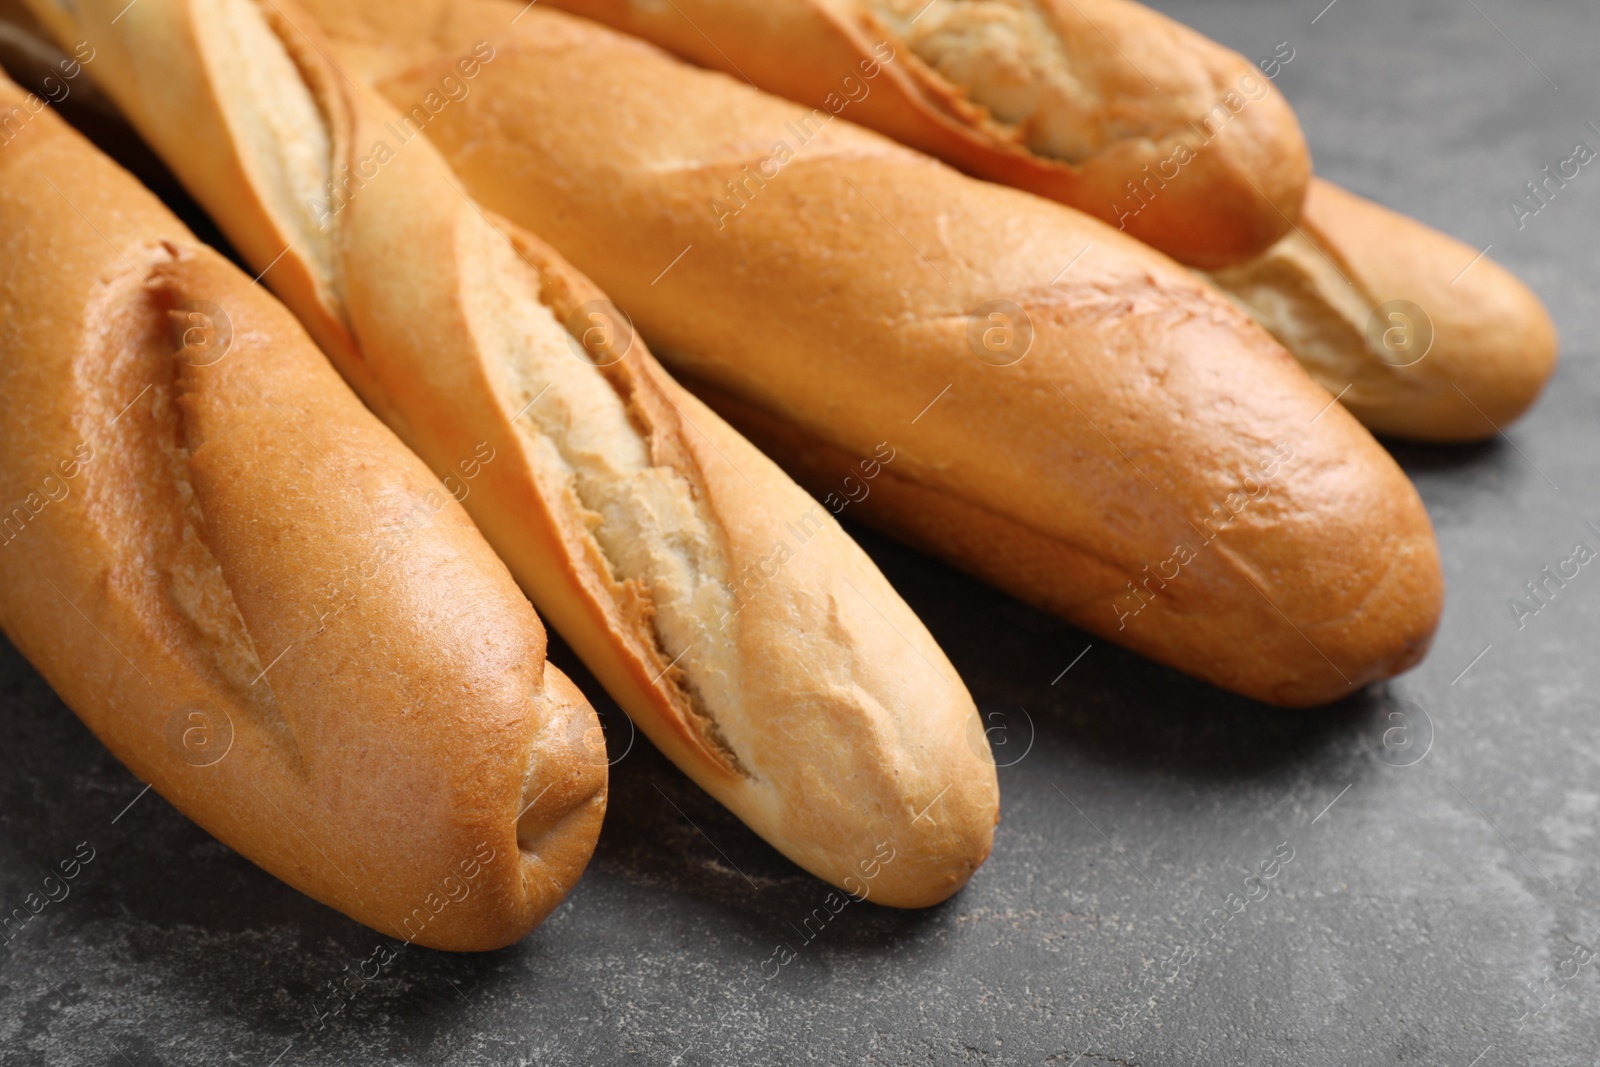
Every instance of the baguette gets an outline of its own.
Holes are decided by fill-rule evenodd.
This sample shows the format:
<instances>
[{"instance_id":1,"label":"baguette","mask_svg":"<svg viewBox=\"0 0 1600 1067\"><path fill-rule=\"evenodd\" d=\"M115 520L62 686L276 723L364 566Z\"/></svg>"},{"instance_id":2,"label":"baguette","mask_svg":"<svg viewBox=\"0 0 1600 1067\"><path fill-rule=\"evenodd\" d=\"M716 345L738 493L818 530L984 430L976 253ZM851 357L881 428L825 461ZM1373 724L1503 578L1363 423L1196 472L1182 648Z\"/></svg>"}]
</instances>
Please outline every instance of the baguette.
<instances>
[{"instance_id":1,"label":"baguette","mask_svg":"<svg viewBox=\"0 0 1600 1067\"><path fill-rule=\"evenodd\" d=\"M1212 280L1231 295L1291 351L1308 371L1374 432L1399 438L1441 443L1474 441L1494 435L1532 406L1556 367L1556 331L1540 301L1516 277L1477 251L1422 224L1319 179L1312 184L1298 228L1255 261L1214 274Z\"/></svg>"},{"instance_id":2,"label":"baguette","mask_svg":"<svg viewBox=\"0 0 1600 1067\"><path fill-rule=\"evenodd\" d=\"M545 631L503 565L427 469L363 408L286 311L237 270L198 242L152 196L30 96L0 77L0 114L24 116L0 156L0 390L0 500L0 627L128 769L217 838L294 887L387 935L440 949L487 950L513 942L538 924L572 888L594 848L606 799L605 755L589 748L599 729L592 710L564 675L545 663Z\"/></svg>"},{"instance_id":3,"label":"baguette","mask_svg":"<svg viewBox=\"0 0 1600 1067\"><path fill-rule=\"evenodd\" d=\"M1310 176L1305 148L1288 105L1244 59L1154 12L1121 0L731 0L552 0L552 5L643 37L704 66L751 78L763 89L844 116L988 179L1050 197L1106 220L1181 261L1220 272L1215 277L1371 430L1398 438L1445 443L1490 437L1532 405L1555 367L1555 333L1543 306L1513 275L1486 259L1452 286L1451 281L1478 253L1440 233ZM1148 163L1192 156L1198 161L1169 184ZM1164 138L1139 133L1129 112L1159 116ZM1422 317L1399 303L1373 328L1376 309L1397 300L1422 309ZM1415 337L1432 341L1427 364L1420 363ZM1289 230L1294 206L1304 197L1297 230Z\"/></svg>"},{"instance_id":4,"label":"baguette","mask_svg":"<svg viewBox=\"0 0 1600 1067\"><path fill-rule=\"evenodd\" d=\"M318 6L346 39L361 39L386 94L403 108L440 83L463 42L488 36L496 58L424 127L480 202L537 232L623 303L674 369L731 404L723 410L828 501L1088 629L1225 688L1280 705L1320 704L1412 666L1425 653L1440 614L1443 581L1431 525L1415 491L1390 457L1247 316L1191 273L1108 226L1034 196L962 177L937 162L844 123L822 128L723 225L703 205L755 169L808 113L590 22L491 0L452 4L448 19L418 29L373 6L326 2ZM895 458L885 466L876 453L886 440Z\"/></svg>"},{"instance_id":5,"label":"baguette","mask_svg":"<svg viewBox=\"0 0 1600 1067\"><path fill-rule=\"evenodd\" d=\"M80 0L74 24L57 16L58 37L88 36L101 52L95 75L241 250L289 302L372 407L450 483L464 474L450 465L481 439L500 457L471 487L463 502L537 604L643 731L699 784L799 865L855 894L903 907L930 906L957 891L989 854L998 807L996 773L972 700L931 636L828 513L664 372L598 290L535 238L485 214L455 188L447 163L386 103L349 77L307 16L284 2L144 0L136 7ZM451 61L478 67L493 57L469 48Z\"/></svg>"},{"instance_id":6,"label":"baguette","mask_svg":"<svg viewBox=\"0 0 1600 1067\"><path fill-rule=\"evenodd\" d=\"M1165 16L1126 0L586 0L552 0L552 5L645 38L694 62L744 78L762 89L867 126L973 174L1060 201L1109 222L1187 264L1211 268L1238 263L1259 254L1288 231L1311 177L1308 150L1293 112L1270 80L1242 57Z\"/></svg>"}]
</instances>

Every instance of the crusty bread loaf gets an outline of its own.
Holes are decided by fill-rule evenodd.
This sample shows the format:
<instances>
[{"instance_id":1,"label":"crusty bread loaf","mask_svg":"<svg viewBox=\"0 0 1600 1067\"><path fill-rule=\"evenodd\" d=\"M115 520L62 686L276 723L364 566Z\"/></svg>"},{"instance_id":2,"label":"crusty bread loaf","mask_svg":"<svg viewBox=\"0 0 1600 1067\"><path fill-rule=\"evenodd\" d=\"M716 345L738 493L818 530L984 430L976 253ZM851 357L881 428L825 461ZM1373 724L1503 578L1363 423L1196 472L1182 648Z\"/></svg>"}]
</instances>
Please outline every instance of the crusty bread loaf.
<instances>
[{"instance_id":1,"label":"crusty bread loaf","mask_svg":"<svg viewBox=\"0 0 1600 1067\"><path fill-rule=\"evenodd\" d=\"M480 201L536 231L613 294L676 369L738 400L748 414L739 424L834 502L860 496L860 473L881 467L867 497L849 509L1035 603L1164 662L1256 698L1292 705L1327 701L1414 664L1426 650L1441 609L1441 573L1430 523L1412 486L1378 444L1241 311L1189 272L1108 226L1031 195L973 180L871 133L837 123L816 131L776 173L750 180L807 112L601 27L534 7L489 43L497 51L465 95L431 117L425 129ZM395 69L430 47L455 56L462 43L510 24L516 6L492 1L452 4L449 19L419 30L327 0L345 35L368 34L371 64ZM393 102L424 99L451 62L443 58L390 75L382 86ZM734 182L749 183L738 215L720 220L705 208ZM821 445L818 467L775 445L780 430ZM387 56L380 41L402 34Z\"/></svg>"},{"instance_id":2,"label":"crusty bread loaf","mask_svg":"<svg viewBox=\"0 0 1600 1067\"><path fill-rule=\"evenodd\" d=\"M1290 228L1311 175L1308 151L1292 111L1269 79L1242 57L1154 11L1126 0L658 0L551 0L552 5L643 37L693 61L749 80L762 89L873 128L978 176L1025 189L1088 212L1189 264L1210 268L1237 263L1262 252Z\"/></svg>"},{"instance_id":3,"label":"crusty bread loaf","mask_svg":"<svg viewBox=\"0 0 1600 1067\"><path fill-rule=\"evenodd\" d=\"M1437 442L1472 441L1492 436L1530 407L1553 372L1556 360L1556 331L1540 301L1518 279L1480 252L1420 223L1319 179L1312 184L1298 228L1253 262L1218 273L1212 277L1288 348L1313 376L1373 431L1400 438Z\"/></svg>"},{"instance_id":4,"label":"crusty bread loaf","mask_svg":"<svg viewBox=\"0 0 1600 1067\"><path fill-rule=\"evenodd\" d=\"M1542 305L1517 279L1485 257L1463 274L1478 252L1410 219L1320 181L1310 184L1293 118L1240 58L1134 4L1018 0L684 0L670 5L623 0L554 0L554 5L626 29L705 65L748 76L762 87L877 129L986 178L1052 197L1108 220L1183 261L1213 265L1217 283L1229 291L1369 427L1385 435L1435 442L1478 440L1513 420L1535 400L1554 368L1555 334ZM1102 50L1087 63L1103 77L1133 76L1133 91L1114 94L1123 106L1142 99L1148 84L1129 69L1127 55L1172 51L1183 60L1158 64L1169 111L1192 110L1208 98L1168 82L1204 85L1196 70L1227 71L1234 82L1233 103L1256 122L1233 127L1226 105L1198 127L1230 130L1205 149L1207 164L1237 163L1168 198L1167 183L1140 173L1106 200L1114 210L1058 189L1062 168L1050 158L1074 154L1044 143L995 155L990 140L1108 139L1121 120L1087 94L1082 55L1063 65L1063 42L1104 44L1094 27L1115 27L1143 52ZM1263 215L1258 233L1284 235L1254 260L1238 262L1247 247L1217 230L1230 216L1218 212L1219 193L1230 182L1253 182L1282 207L1307 194L1298 229L1290 230L1291 211ZM456 4L434 12L438 0L414 0L386 16L391 39L446 39L476 17ZM997 127L929 63L956 80L987 79L987 93L1035 114L1035 119ZM717 214L738 209L752 178L741 176L709 206ZM326 15L360 36L362 4ZM1122 142L1086 168L1109 182ZM1414 362L1414 337L1432 340L1426 362ZM1064 89L1040 89L1039 74L1049 70ZM1399 303L1374 318L1379 307L1395 300L1424 309L1421 318ZM1270 162L1272 144L1292 168ZM1074 114L1092 123L1088 131L1070 121ZM424 57L407 49L400 64ZM1205 226L1176 240L1170 233Z\"/></svg>"},{"instance_id":5,"label":"crusty bread loaf","mask_svg":"<svg viewBox=\"0 0 1600 1067\"><path fill-rule=\"evenodd\" d=\"M278 302L193 237L152 197L55 117L0 78L0 112L27 116L0 152L0 476L0 625L61 696L132 771L218 838L291 885L388 935L442 949L487 950L521 938L562 900L590 858L605 805L605 760L592 710L561 672L545 664L544 630L502 564L427 468L364 409Z\"/></svg>"},{"instance_id":6,"label":"crusty bread loaf","mask_svg":"<svg viewBox=\"0 0 1600 1067\"><path fill-rule=\"evenodd\" d=\"M247 256L280 289L375 410L448 480L531 596L648 736L703 787L794 860L832 883L889 905L929 906L957 891L989 853L998 807L996 775L971 698L931 636L831 516L726 424L668 378L599 291L535 238L487 217L456 188L447 164L403 116L351 79L305 15L280 0L144 0L118 17L122 3L81 0L76 23L57 32L96 40L101 82ZM493 52L468 47L450 59L452 79L492 65ZM456 463L484 440L499 458L472 477Z\"/></svg>"}]
</instances>

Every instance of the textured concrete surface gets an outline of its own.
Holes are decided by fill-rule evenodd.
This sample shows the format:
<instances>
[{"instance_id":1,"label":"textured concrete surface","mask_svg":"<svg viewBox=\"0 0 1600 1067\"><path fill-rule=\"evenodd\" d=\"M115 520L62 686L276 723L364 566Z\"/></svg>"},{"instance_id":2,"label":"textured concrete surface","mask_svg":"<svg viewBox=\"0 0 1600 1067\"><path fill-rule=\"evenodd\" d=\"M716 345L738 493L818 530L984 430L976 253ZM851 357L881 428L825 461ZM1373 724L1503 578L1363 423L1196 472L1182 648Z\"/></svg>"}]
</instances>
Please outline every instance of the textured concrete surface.
<instances>
[{"instance_id":1,"label":"textured concrete surface","mask_svg":"<svg viewBox=\"0 0 1600 1067\"><path fill-rule=\"evenodd\" d=\"M296 894L207 837L119 766L12 650L0 643L0 684L8 726L0 769L0 910L17 907L61 861L93 852L65 899L47 905L0 954L0 1065L669 1064L1314 1064L1428 1063L1448 1067L1600 1063L1600 963L1583 946L1600 946L1597 618L1600 576L1586 570L1520 630L1507 602L1600 520L1600 385L1593 286L1600 277L1600 174L1586 171L1519 232L1506 200L1600 123L1599 12L1591 1L1427 0L1167 3L1171 12L1256 58L1295 49L1279 80L1298 106L1324 174L1452 231L1523 273L1551 304L1563 331L1566 361L1548 398L1504 439L1471 449L1398 449L1437 522L1451 593L1434 654L1414 673L1327 710L1285 714L1229 697L1095 641L1079 633L911 553L864 534L869 549L934 629L999 731L1004 818L992 860L958 899L921 915L851 904L809 941L797 929L827 893L703 796L610 712L615 765L610 817L589 874L556 916L522 945L480 957L452 957L410 947L346 1002L329 989L389 941ZM1244 880L1277 856L1263 899ZM781 970L768 961L781 943L796 953Z\"/></svg>"}]
</instances>

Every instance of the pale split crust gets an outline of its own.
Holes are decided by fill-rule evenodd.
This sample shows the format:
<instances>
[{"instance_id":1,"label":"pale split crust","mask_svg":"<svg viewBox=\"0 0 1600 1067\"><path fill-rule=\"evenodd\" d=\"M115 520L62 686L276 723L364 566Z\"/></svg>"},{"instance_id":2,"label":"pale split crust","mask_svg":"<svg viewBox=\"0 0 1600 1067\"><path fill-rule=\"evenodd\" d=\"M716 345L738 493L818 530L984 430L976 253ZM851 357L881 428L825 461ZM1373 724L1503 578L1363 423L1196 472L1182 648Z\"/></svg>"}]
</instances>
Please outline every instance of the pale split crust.
<instances>
[{"instance_id":1,"label":"pale split crust","mask_svg":"<svg viewBox=\"0 0 1600 1067\"><path fill-rule=\"evenodd\" d=\"M431 473L365 410L277 301L200 243L150 195L45 109L0 151L0 303L11 309L0 326L0 387L7 399L0 436L0 493L29 514L0 544L0 619L9 638L132 772L207 830L275 876L388 936L437 948L486 951L523 937L566 896L590 858L606 803L604 762L582 747L598 725L585 699L545 658L545 632L508 572ZM20 105L24 94L1 83L0 109Z\"/></svg>"},{"instance_id":2,"label":"pale split crust","mask_svg":"<svg viewBox=\"0 0 1600 1067\"><path fill-rule=\"evenodd\" d=\"M743 405L742 427L787 460L784 427L828 449L826 490L888 440L898 453L859 514L1068 619L1190 673L1258 699L1299 706L1332 700L1414 665L1427 650L1441 610L1442 577L1431 525L1416 493L1389 455L1255 324L1207 285L1145 246L1079 214L1020 192L975 181L844 122L822 127L728 219L707 207L771 153L771 140L807 121L804 110L673 60L646 44L552 11L488 2L458 5L423 28L366 24L340 4L347 34L364 33L391 101L416 100L448 67L416 58L486 34L498 52L465 99L444 109L427 128L478 200L540 234L623 304L675 369ZM1012 302L1032 323L1032 348L1013 366L988 366L968 344L972 311L995 300Z\"/></svg>"},{"instance_id":3,"label":"pale split crust","mask_svg":"<svg viewBox=\"0 0 1600 1067\"><path fill-rule=\"evenodd\" d=\"M423 137L393 145L398 113L351 78L355 72L297 8L278 2L260 9L298 69L300 84L281 84L268 115L239 104L241 56L220 54L213 20L227 3L144 0L111 27L117 4L80 3L76 32L93 33L114 60L101 73L107 89L252 262L264 267L283 251L268 275L373 408L442 475L464 481L451 465L483 441L496 455L465 489L462 500L531 596L643 730L693 778L793 860L834 884L891 905L929 906L959 889L989 852L998 807L995 771L970 697L931 636L832 517L717 417L668 379L638 339L619 361L597 370L562 350L563 404L592 405L583 419L541 424L537 383L517 377L526 360L541 358L537 315L558 326L601 293L534 237L477 209ZM323 128L295 136L296 146L327 136L336 176L387 137L395 151L331 218L332 255L326 264L293 240L295 207L274 183L293 184L284 158L261 160L252 123L294 128L298 94L314 101ZM696 570L703 597L673 609L670 584L618 572L626 546L605 548L608 521L583 494L585 469L611 489L618 474L599 469L642 446L647 468L626 476L670 483L649 505L695 543L641 534L656 562ZM669 608L694 631L679 649L668 644ZM626 411L627 434L592 435L616 411ZM605 462L556 440L580 431ZM509 242L516 260L496 259L495 242ZM721 596L722 612L701 610ZM452 64L472 55L470 40Z\"/></svg>"},{"instance_id":4,"label":"pale split crust","mask_svg":"<svg viewBox=\"0 0 1600 1067\"><path fill-rule=\"evenodd\" d=\"M1212 277L1294 353L1311 374L1374 432L1405 439L1447 443L1489 439L1521 415L1535 402L1556 367L1557 336L1547 311L1527 286L1481 251L1328 182L1317 179L1312 185L1298 229L1257 259ZM1391 328L1428 331L1432 346L1418 358L1412 350L1384 351L1383 334Z\"/></svg>"}]
</instances>

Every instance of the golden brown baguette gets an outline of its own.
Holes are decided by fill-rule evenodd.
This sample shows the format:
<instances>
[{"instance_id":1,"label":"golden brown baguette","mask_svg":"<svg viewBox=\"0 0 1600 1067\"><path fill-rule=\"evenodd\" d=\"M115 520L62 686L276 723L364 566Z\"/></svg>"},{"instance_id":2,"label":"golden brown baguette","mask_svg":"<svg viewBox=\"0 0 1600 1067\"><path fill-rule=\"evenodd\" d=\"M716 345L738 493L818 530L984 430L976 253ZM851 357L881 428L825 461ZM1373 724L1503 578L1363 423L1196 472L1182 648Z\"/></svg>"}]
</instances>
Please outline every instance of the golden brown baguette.
<instances>
[{"instance_id":1,"label":"golden brown baguette","mask_svg":"<svg viewBox=\"0 0 1600 1067\"><path fill-rule=\"evenodd\" d=\"M701 785L796 862L838 886L888 905L930 906L959 889L989 853L998 807L996 775L971 698L931 636L827 511L668 376L626 328L586 350L568 329L591 340L622 325L599 291L535 238L487 217L457 189L442 157L400 115L333 65L334 52L307 17L283 2L146 0L117 18L123 4L84 1L60 37L89 36L101 50L94 73L234 241L284 294L376 411L442 475L467 489L463 501L535 601L647 735ZM470 483L452 465L485 440L499 458ZM493 52L469 47L451 58L452 77L492 64Z\"/></svg>"},{"instance_id":2,"label":"golden brown baguette","mask_svg":"<svg viewBox=\"0 0 1600 1067\"><path fill-rule=\"evenodd\" d=\"M151 196L54 116L0 78L0 111L21 108L30 116L0 155L0 388L7 400L0 415L0 625L64 700L134 773L219 839L291 885L388 935L441 949L486 950L515 941L539 923L567 894L592 854L605 804L605 755L588 748L599 728L584 698L545 658L544 630L510 575L432 474L363 408L282 306L194 238Z\"/></svg>"},{"instance_id":3,"label":"golden brown baguette","mask_svg":"<svg viewBox=\"0 0 1600 1067\"><path fill-rule=\"evenodd\" d=\"M1311 374L1374 432L1400 438L1436 442L1472 441L1492 436L1532 406L1555 368L1557 343L1554 326L1540 301L1516 277L1476 250L1422 224L1319 179L1312 184L1298 228L1258 259L1212 277L1292 352Z\"/></svg>"},{"instance_id":4,"label":"golden brown baguette","mask_svg":"<svg viewBox=\"0 0 1600 1067\"><path fill-rule=\"evenodd\" d=\"M552 5L638 35L701 65L729 73L807 106L824 122L836 114L938 157L974 175L1034 192L1097 216L1186 263L1207 268L1237 263L1260 253L1289 230L1310 178L1309 154L1293 112L1271 81L1241 56L1154 11L1126 0L644 0L551 0Z\"/></svg>"},{"instance_id":5,"label":"golden brown baguette","mask_svg":"<svg viewBox=\"0 0 1600 1067\"><path fill-rule=\"evenodd\" d=\"M1031 195L973 180L868 132L836 123L819 133L724 226L703 205L755 166L806 112L593 24L533 7L490 44L497 50L465 96L434 114L425 127L481 202L537 231L620 301L675 368L740 403L725 410L838 507L877 469L870 494L851 511L1095 632L1227 688L1279 704L1317 704L1412 666L1425 652L1440 613L1442 579L1432 529L1414 489L1378 444L1241 311L1189 272L1110 227ZM452 4L450 21L419 29L373 17L363 30L356 5L325 3L345 35L368 34L373 65L399 66L432 46L453 57L461 42L509 25L518 7L495 2ZM449 69L444 57L392 75L383 86L392 101L421 100ZM895 458L884 467L876 452L886 440ZM1005 346L1006 315L1020 332ZM380 42L400 33L393 55Z\"/></svg>"},{"instance_id":6,"label":"golden brown baguette","mask_svg":"<svg viewBox=\"0 0 1600 1067\"><path fill-rule=\"evenodd\" d=\"M1490 437L1531 405L1554 368L1555 336L1544 308L1516 278L1486 259L1460 282L1450 282L1477 253L1427 227L1320 181L1308 189L1307 156L1291 111L1269 82L1240 57L1143 7L1118 0L724 0L552 0L553 5L644 37L702 65L748 77L765 89L877 129L985 178L1045 195L1105 219L1185 263L1234 266L1217 278L1371 429L1383 434L1438 443ZM1153 143L1128 112L1168 123L1166 136ZM1271 233L1282 238L1253 261L1241 261ZM1414 363L1424 337L1433 341L1426 365ZM1298 231L1288 229L1300 196L1306 196ZM1401 299L1423 310L1396 305L1374 320L1377 307Z\"/></svg>"}]
</instances>

